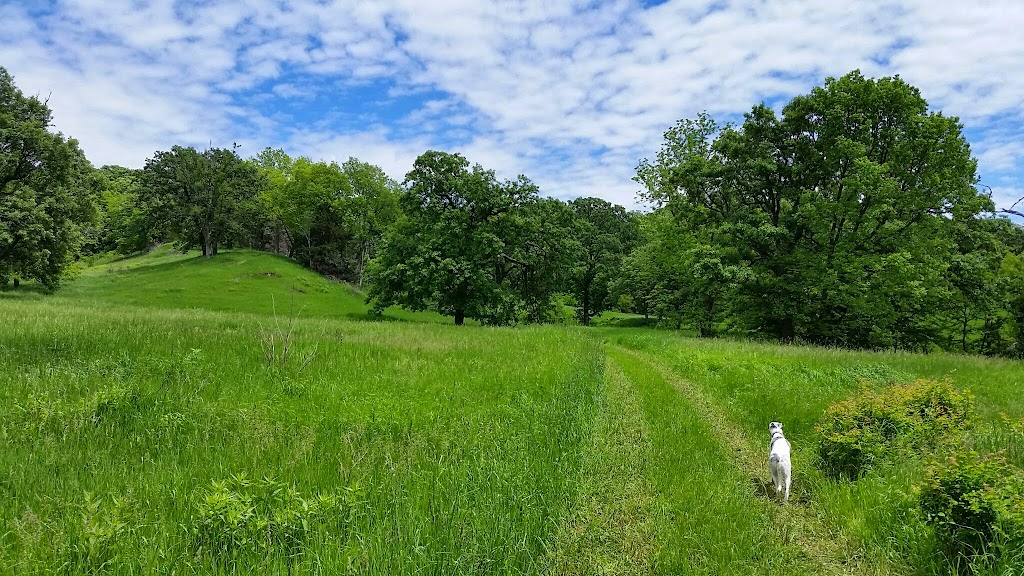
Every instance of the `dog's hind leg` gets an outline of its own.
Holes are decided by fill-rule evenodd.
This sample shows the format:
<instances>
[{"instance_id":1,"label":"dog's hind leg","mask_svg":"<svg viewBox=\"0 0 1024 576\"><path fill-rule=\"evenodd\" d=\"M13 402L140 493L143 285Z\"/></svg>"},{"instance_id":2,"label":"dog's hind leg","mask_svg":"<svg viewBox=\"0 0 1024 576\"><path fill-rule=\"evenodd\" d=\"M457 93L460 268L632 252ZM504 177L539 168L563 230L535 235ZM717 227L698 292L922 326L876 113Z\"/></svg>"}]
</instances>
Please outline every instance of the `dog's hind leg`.
<instances>
[{"instance_id":1,"label":"dog's hind leg","mask_svg":"<svg viewBox=\"0 0 1024 576\"><path fill-rule=\"evenodd\" d=\"M777 459L771 458L769 461L769 466L772 485L775 490L777 495L781 492L782 488L781 470Z\"/></svg>"},{"instance_id":2,"label":"dog's hind leg","mask_svg":"<svg viewBox=\"0 0 1024 576\"><path fill-rule=\"evenodd\" d=\"M784 472L785 489L785 493L784 502L788 502L790 494L791 476L791 471L788 467Z\"/></svg>"}]
</instances>

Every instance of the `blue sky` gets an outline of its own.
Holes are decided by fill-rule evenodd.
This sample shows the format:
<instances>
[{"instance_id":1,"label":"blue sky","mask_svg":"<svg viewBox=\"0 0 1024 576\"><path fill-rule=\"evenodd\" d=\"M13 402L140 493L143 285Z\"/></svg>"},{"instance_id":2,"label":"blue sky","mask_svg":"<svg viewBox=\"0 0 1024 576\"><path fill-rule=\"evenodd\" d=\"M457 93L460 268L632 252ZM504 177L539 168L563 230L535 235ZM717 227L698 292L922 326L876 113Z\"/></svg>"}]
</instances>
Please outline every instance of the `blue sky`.
<instances>
[{"instance_id":1,"label":"blue sky","mask_svg":"<svg viewBox=\"0 0 1024 576\"><path fill-rule=\"evenodd\" d=\"M637 187L631 180L639 159L656 154L663 131L677 120L706 110L719 120L735 119L757 102L781 103L855 67L872 77L897 74L921 89L933 109L960 117L979 163L980 183L990 186L999 205L1006 208L1024 194L1024 4L1018 0L863 2L822 2L818 0L686 1L454 1L336 2L329 0L252 0L194 3L99 0L45 2L0 0L5 39L0 42L0 60L26 93L48 95L56 128L78 139L94 164L142 165L146 158L175 144L228 146L237 141L248 156L267 146L318 159L341 161L353 156L379 165L400 181L418 154L430 148L457 151L508 178L522 172L538 183L545 194L565 198L591 194L634 207Z\"/></svg>"}]
</instances>

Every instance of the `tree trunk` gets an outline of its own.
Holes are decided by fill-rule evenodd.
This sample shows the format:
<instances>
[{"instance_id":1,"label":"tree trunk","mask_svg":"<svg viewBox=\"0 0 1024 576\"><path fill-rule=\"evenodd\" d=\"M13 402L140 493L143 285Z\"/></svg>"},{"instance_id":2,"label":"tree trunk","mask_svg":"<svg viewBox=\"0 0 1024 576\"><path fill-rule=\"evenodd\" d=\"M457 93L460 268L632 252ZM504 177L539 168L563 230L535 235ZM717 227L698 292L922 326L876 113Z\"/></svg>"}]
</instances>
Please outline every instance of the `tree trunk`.
<instances>
[{"instance_id":1,"label":"tree trunk","mask_svg":"<svg viewBox=\"0 0 1024 576\"><path fill-rule=\"evenodd\" d=\"M585 327L590 325L590 305L589 288L589 284L584 286L582 297L582 323Z\"/></svg>"},{"instance_id":2,"label":"tree trunk","mask_svg":"<svg viewBox=\"0 0 1024 576\"><path fill-rule=\"evenodd\" d=\"M368 259L369 247L369 243L364 241L361 244L359 259L359 263L357 275L357 285L361 287L363 286L363 279L366 263Z\"/></svg>"},{"instance_id":3,"label":"tree trunk","mask_svg":"<svg viewBox=\"0 0 1024 576\"><path fill-rule=\"evenodd\" d=\"M711 328L713 322L715 298L709 295L705 298L704 315L699 328L699 335L703 338L711 337L713 334Z\"/></svg>"},{"instance_id":4,"label":"tree trunk","mask_svg":"<svg viewBox=\"0 0 1024 576\"><path fill-rule=\"evenodd\" d=\"M969 316L968 307L966 304L963 306L962 323L962 336L961 340L962 350L965 354L967 351L967 339L969 327Z\"/></svg>"},{"instance_id":5,"label":"tree trunk","mask_svg":"<svg viewBox=\"0 0 1024 576\"><path fill-rule=\"evenodd\" d=\"M464 309L455 309L455 325L459 326L464 325L465 313Z\"/></svg>"},{"instance_id":6,"label":"tree trunk","mask_svg":"<svg viewBox=\"0 0 1024 576\"><path fill-rule=\"evenodd\" d=\"M212 231L205 227L202 233L203 237L203 256L206 258L210 258L213 254L213 236Z\"/></svg>"},{"instance_id":7,"label":"tree trunk","mask_svg":"<svg viewBox=\"0 0 1024 576\"><path fill-rule=\"evenodd\" d=\"M16 277L13 280L14 289L20 287L20 279Z\"/></svg>"}]
</instances>

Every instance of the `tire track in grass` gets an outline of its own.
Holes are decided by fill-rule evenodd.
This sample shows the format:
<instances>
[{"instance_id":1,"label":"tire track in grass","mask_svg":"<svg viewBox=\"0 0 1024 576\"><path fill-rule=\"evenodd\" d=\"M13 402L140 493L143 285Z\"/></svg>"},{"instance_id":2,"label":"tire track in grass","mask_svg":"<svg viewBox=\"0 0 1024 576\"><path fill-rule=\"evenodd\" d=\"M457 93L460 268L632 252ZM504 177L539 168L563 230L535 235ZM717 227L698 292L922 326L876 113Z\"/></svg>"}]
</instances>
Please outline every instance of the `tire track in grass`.
<instances>
[{"instance_id":1,"label":"tire track in grass","mask_svg":"<svg viewBox=\"0 0 1024 576\"><path fill-rule=\"evenodd\" d=\"M626 575L649 574L656 546L652 518L653 492L643 465L651 451L647 425L633 385L618 366L609 361L606 365L603 390L591 440L583 459L579 503L561 525L549 561L551 574Z\"/></svg>"},{"instance_id":2,"label":"tire track in grass","mask_svg":"<svg viewBox=\"0 0 1024 576\"><path fill-rule=\"evenodd\" d=\"M766 445L752 443L726 413L718 408L710 397L697 385L676 375L669 367L638 351L616 345L615 349L649 367L682 394L711 427L717 437L729 450L737 467L750 478L757 491L764 495L772 494L766 459ZM874 574L886 571L869 566L858 556L849 551L856 549L844 540L837 530L832 529L807 506L795 502L791 496L790 505L778 507L775 513L776 523L781 541L798 546L812 563L816 572L828 574Z\"/></svg>"},{"instance_id":3,"label":"tire track in grass","mask_svg":"<svg viewBox=\"0 0 1024 576\"><path fill-rule=\"evenodd\" d=\"M769 575L808 576L819 573L800 548L779 538L774 515L776 507L768 502L751 499L749 477L734 465L729 448L716 435L711 424L694 405L669 382L647 364L613 347L607 347L608 357L620 367L635 387L649 428L652 447L650 459L642 463L655 491L654 526L659 544L652 562L653 573L719 576L760 574Z\"/></svg>"}]
</instances>

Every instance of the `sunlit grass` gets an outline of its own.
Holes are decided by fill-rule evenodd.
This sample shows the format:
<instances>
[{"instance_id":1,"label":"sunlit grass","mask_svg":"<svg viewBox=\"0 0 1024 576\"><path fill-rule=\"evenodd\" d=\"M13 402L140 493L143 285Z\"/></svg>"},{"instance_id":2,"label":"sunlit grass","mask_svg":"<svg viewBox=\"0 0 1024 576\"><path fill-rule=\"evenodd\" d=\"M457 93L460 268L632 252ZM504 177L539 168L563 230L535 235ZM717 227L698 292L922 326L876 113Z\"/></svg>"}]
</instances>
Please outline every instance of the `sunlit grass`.
<instances>
[{"instance_id":1,"label":"sunlit grass","mask_svg":"<svg viewBox=\"0 0 1024 576\"><path fill-rule=\"evenodd\" d=\"M317 350L307 369L267 367L257 338L266 317L200 311L70 308L57 301L4 303L5 330L0 335L0 433L7 447L0 454L2 480L0 564L21 573L90 572L108 558L115 573L204 571L219 564L197 547L194 536L203 500L216 483L238 476L275 478L305 496L354 494L350 521L322 527L307 537L300 555L245 556L238 570L255 574L295 567L335 574L353 568L362 573L536 572L546 545L572 500L572 477L580 443L585 440L602 366L599 348L583 335L553 329L489 330L418 324L353 323L324 319L299 320L292 345L296 359ZM83 541L114 530L102 553L83 554Z\"/></svg>"},{"instance_id":2,"label":"sunlit grass","mask_svg":"<svg viewBox=\"0 0 1024 576\"><path fill-rule=\"evenodd\" d=\"M699 385L728 414L749 440L766 440L766 424L773 420L784 421L787 438L794 444L795 492L834 527L860 545L861 553L877 565L889 565L894 572L914 570L922 574L950 573L951 565L936 553L933 535L918 513L914 487L922 478L929 458L897 460L887 463L856 482L830 480L817 470L815 426L829 404L849 397L867 382L877 385L916 378L949 379L956 387L970 389L976 398L978 418L969 442L977 449L988 451L1004 449L1021 464L1019 455L1024 453L1024 437L1010 435L1000 423L1003 414L1012 420L1024 418L1024 364L1013 361L943 354L875 353L682 337L658 331L606 330L602 334L613 343L642 352L669 366L674 373Z\"/></svg>"},{"instance_id":3,"label":"sunlit grass","mask_svg":"<svg viewBox=\"0 0 1024 576\"><path fill-rule=\"evenodd\" d=\"M442 315L388 310L382 322L370 322L359 291L319 277L280 257L231 250L209 261L165 247L139 258L100 261L52 296L23 288L0 297L0 574L268 573L453 574L625 573L750 574L849 572L944 574L951 572L918 512L914 487L925 474L922 459L886 462L856 482L837 482L815 471L815 426L828 404L852 395L864 381L885 382L917 377L946 378L976 394L979 418L970 441L981 452L1008 448L1008 457L1022 464L1024 437L999 422L1024 417L1024 366L1017 362L950 355L871 353L690 338L671 331L617 328L452 326ZM754 478L770 420L782 420L795 449L794 501L783 509ZM611 312L605 319L637 321Z\"/></svg>"},{"instance_id":4,"label":"sunlit grass","mask_svg":"<svg viewBox=\"0 0 1024 576\"><path fill-rule=\"evenodd\" d=\"M449 323L453 320L431 312L412 312L398 308L388 308L381 317L372 316L364 293L356 287L327 279L282 256L250 250L225 250L213 258L204 259L196 250L183 254L169 245L163 245L146 254L129 258L100 260L94 265L83 268L77 277L58 290L55 297L73 300L75 304L122 305L168 308L191 308L207 310L269 314L276 308L278 314L287 316L290 311L301 312L300 316L364 320L396 320Z\"/></svg>"}]
</instances>

